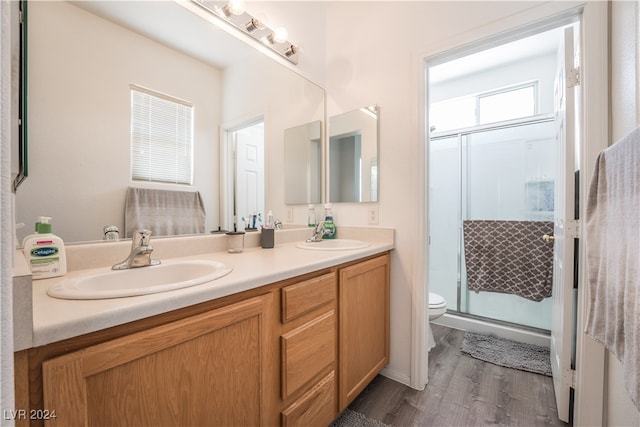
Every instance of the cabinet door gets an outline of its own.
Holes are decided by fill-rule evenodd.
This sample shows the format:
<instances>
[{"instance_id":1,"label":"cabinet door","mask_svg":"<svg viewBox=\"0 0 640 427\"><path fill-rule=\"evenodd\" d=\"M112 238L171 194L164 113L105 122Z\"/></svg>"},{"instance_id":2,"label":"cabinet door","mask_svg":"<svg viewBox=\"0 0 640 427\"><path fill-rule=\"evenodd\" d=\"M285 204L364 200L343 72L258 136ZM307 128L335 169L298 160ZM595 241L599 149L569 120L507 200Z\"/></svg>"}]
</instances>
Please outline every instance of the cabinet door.
<instances>
[{"instance_id":1,"label":"cabinet door","mask_svg":"<svg viewBox=\"0 0 640 427\"><path fill-rule=\"evenodd\" d=\"M389 361L389 254L341 269L340 273L339 298L339 411L344 410L347 406L368 384Z\"/></svg>"},{"instance_id":2,"label":"cabinet door","mask_svg":"<svg viewBox=\"0 0 640 427\"><path fill-rule=\"evenodd\" d=\"M68 354L43 363L44 396L45 408L56 411L57 418L50 421L49 425L72 426L178 426L217 425L232 426L262 425L265 416L263 380L264 346L269 340L265 338L266 319L263 314L268 296L258 297Z\"/></svg>"}]
</instances>

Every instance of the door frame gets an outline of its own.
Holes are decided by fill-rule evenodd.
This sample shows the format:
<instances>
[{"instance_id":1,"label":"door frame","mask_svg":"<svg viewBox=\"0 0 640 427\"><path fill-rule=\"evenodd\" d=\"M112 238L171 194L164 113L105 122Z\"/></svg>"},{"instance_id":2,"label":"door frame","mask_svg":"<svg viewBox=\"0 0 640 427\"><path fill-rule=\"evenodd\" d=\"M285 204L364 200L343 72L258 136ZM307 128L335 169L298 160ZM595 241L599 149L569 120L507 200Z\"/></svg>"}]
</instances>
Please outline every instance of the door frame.
<instances>
[{"instance_id":1,"label":"door frame","mask_svg":"<svg viewBox=\"0 0 640 427\"><path fill-rule=\"evenodd\" d=\"M427 308L429 259L428 254L429 219L428 214L428 144L429 136L427 102L428 73L427 61L481 41L495 42L498 37L503 40L505 34L521 38L529 31L538 31L546 25L557 26L562 20L579 16L582 53L582 97L580 101L581 127L580 167L583 171L583 183L579 190L580 200L586 200L588 186L598 153L609 145L609 114L608 61L602 61L608 57L608 8L606 2L547 2L523 12L448 40L439 40L429 48L415 54L416 74L418 85L418 109L419 125L417 130L418 152L418 165L421 176L417 197L420 220L417 224L416 252L422 258L415 261L413 271L412 338L410 385L416 389L423 389L428 381L428 356L426 341L428 322ZM573 419L574 425L593 424L595 419L603 423L604 407L604 376L605 368L604 349L583 333L588 310L587 285L585 277L582 273L579 277L577 328L575 389ZM585 238L580 238L579 243L579 267L582 272L586 271ZM580 204L580 218L584 218L586 202Z\"/></svg>"}]
</instances>

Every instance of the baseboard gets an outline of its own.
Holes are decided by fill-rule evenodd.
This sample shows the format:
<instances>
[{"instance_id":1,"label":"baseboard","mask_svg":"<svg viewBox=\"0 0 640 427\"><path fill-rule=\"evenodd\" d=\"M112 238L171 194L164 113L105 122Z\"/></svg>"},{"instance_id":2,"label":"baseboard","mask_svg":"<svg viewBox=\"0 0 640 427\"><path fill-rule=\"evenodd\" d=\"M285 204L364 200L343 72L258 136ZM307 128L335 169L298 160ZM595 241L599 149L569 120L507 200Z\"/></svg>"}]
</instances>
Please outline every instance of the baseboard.
<instances>
[{"instance_id":1,"label":"baseboard","mask_svg":"<svg viewBox=\"0 0 640 427\"><path fill-rule=\"evenodd\" d=\"M401 372L393 370L388 367L384 367L380 373L382 375L390 379L405 385L411 387L411 382L409 376Z\"/></svg>"}]
</instances>

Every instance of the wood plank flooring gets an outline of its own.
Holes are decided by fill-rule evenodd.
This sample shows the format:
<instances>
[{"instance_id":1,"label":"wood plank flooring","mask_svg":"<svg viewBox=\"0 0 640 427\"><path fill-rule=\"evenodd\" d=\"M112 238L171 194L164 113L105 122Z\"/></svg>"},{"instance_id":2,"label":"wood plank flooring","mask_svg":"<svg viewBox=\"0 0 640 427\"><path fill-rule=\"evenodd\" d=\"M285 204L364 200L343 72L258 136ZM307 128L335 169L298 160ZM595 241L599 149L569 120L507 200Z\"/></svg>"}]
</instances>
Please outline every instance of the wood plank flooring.
<instances>
[{"instance_id":1,"label":"wood plank flooring","mask_svg":"<svg viewBox=\"0 0 640 427\"><path fill-rule=\"evenodd\" d=\"M390 425L399 427L412 426L484 426L492 425L511 426L568 426L558 419L552 381L550 377L502 367L475 359L461 353L459 349L464 332L433 324L433 332L437 344L429 356L429 383L423 392L416 390L379 375L372 382L350 405L351 409L362 413L369 418L378 420Z\"/></svg>"}]
</instances>

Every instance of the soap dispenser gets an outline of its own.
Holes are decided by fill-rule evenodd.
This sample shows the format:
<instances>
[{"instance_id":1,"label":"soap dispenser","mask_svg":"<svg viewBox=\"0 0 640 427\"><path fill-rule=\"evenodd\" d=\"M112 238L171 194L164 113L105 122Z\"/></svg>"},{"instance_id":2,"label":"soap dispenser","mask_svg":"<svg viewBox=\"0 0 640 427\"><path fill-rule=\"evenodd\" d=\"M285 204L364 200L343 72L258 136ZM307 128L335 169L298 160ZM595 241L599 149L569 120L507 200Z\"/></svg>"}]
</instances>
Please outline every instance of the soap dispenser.
<instances>
[{"instance_id":1,"label":"soap dispenser","mask_svg":"<svg viewBox=\"0 0 640 427\"><path fill-rule=\"evenodd\" d=\"M331 204L327 203L325 207L324 230L323 239L335 239L337 234L336 226L335 225L332 210Z\"/></svg>"},{"instance_id":2,"label":"soap dispenser","mask_svg":"<svg viewBox=\"0 0 640 427\"><path fill-rule=\"evenodd\" d=\"M52 234L51 217L39 217L36 226L36 233L26 237L23 243L23 252L30 267L33 279L42 279L60 276L66 274L66 255L63 240L58 236Z\"/></svg>"}]
</instances>

